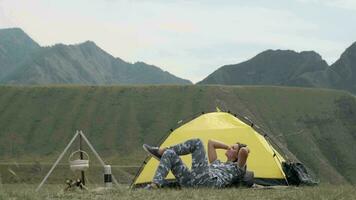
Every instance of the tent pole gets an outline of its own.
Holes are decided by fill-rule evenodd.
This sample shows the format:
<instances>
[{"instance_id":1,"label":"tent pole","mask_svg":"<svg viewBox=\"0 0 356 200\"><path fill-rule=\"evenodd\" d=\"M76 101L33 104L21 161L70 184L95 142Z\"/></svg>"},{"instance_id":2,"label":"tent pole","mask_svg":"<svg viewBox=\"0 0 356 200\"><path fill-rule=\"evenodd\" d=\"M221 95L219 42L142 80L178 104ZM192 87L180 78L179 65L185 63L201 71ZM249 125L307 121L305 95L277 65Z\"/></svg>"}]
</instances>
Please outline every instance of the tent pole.
<instances>
[{"instance_id":1,"label":"tent pole","mask_svg":"<svg viewBox=\"0 0 356 200\"><path fill-rule=\"evenodd\" d=\"M75 134L71 140L63 151L58 158L49 171L42 181L38 186L36 189L36 192L41 188L50 175L58 164L59 162L65 154L76 138L78 136L79 132L78 129Z\"/></svg>"}]
</instances>

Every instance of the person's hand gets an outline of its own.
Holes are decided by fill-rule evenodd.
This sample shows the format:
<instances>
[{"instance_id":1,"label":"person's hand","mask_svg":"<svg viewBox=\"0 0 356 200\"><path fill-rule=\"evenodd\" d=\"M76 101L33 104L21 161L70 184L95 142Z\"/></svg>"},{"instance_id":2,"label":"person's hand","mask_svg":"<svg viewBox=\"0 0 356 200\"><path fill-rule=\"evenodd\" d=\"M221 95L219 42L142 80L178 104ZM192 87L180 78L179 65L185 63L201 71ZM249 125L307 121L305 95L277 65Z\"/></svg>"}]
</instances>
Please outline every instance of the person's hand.
<instances>
[{"instance_id":1,"label":"person's hand","mask_svg":"<svg viewBox=\"0 0 356 200\"><path fill-rule=\"evenodd\" d=\"M230 149L237 150L239 149L239 144L234 144L230 146Z\"/></svg>"}]
</instances>

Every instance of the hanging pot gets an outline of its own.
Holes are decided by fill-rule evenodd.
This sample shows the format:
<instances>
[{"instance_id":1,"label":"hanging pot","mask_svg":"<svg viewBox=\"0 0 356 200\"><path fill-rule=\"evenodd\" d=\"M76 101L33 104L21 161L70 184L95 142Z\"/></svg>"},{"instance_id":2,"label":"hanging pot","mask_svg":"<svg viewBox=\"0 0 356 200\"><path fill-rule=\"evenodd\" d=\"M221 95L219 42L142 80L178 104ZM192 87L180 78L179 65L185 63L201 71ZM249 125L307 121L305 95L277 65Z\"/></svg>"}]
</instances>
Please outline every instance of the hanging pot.
<instances>
[{"instance_id":1,"label":"hanging pot","mask_svg":"<svg viewBox=\"0 0 356 200\"><path fill-rule=\"evenodd\" d=\"M74 152L69 156L69 160L70 168L72 171L84 171L88 169L89 167L89 156L85 151L79 150ZM83 159L72 159L74 156L75 155L79 153L83 153L85 155Z\"/></svg>"}]
</instances>

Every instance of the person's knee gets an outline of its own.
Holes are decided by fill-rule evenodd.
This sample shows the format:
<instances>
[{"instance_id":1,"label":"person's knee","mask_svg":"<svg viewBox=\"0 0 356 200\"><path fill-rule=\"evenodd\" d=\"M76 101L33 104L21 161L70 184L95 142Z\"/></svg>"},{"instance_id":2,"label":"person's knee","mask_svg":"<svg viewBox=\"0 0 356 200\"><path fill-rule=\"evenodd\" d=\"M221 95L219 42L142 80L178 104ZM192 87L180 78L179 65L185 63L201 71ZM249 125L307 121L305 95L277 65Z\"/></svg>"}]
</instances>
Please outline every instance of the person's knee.
<instances>
[{"instance_id":1,"label":"person's knee","mask_svg":"<svg viewBox=\"0 0 356 200\"><path fill-rule=\"evenodd\" d=\"M190 140L196 145L199 146L203 146L203 143L201 139L199 138L195 138Z\"/></svg>"},{"instance_id":2,"label":"person's knee","mask_svg":"<svg viewBox=\"0 0 356 200\"><path fill-rule=\"evenodd\" d=\"M169 162L171 165L175 165L179 163L180 159L178 154L173 150L169 149L167 149L163 154L161 158L161 162L163 159L165 162Z\"/></svg>"},{"instance_id":3,"label":"person's knee","mask_svg":"<svg viewBox=\"0 0 356 200\"><path fill-rule=\"evenodd\" d=\"M162 155L162 157L166 157L170 158L177 153L174 152L176 151L174 151L170 149L166 149Z\"/></svg>"}]
</instances>

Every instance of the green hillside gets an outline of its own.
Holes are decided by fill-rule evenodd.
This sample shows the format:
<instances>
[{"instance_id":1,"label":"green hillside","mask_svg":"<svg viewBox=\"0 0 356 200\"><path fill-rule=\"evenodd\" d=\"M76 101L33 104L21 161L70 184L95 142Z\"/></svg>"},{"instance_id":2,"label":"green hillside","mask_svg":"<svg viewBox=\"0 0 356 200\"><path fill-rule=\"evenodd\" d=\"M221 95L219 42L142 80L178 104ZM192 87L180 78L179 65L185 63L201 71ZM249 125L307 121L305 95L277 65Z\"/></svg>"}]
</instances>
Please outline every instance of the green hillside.
<instances>
[{"instance_id":1,"label":"green hillside","mask_svg":"<svg viewBox=\"0 0 356 200\"><path fill-rule=\"evenodd\" d=\"M24 32L20 29L14 28L12 29L0 29L0 84L25 85L64 84L103 85L126 84L191 84L190 81L177 77L163 70L158 67L141 62L137 62L133 64L126 62L119 58L114 57L97 46L94 42L88 41L80 44L70 45L57 44L49 47L41 47L36 43Z\"/></svg>"},{"instance_id":2,"label":"green hillside","mask_svg":"<svg viewBox=\"0 0 356 200\"><path fill-rule=\"evenodd\" d=\"M43 86L39 87L0 87L0 157L3 162L20 162L37 160L41 162L48 162L53 161L73 135L76 129L82 129L100 153L113 164L140 164L145 156L141 148L142 143L155 144L173 128L177 125L178 121L199 112L213 110L218 106L222 109L227 109L248 117L269 132L289 149L303 162L314 171L321 181L333 183L356 183L356 124L356 99L349 93L331 90L273 87L181 86L116 86L108 87L70 86Z\"/></svg>"}]
</instances>

